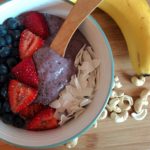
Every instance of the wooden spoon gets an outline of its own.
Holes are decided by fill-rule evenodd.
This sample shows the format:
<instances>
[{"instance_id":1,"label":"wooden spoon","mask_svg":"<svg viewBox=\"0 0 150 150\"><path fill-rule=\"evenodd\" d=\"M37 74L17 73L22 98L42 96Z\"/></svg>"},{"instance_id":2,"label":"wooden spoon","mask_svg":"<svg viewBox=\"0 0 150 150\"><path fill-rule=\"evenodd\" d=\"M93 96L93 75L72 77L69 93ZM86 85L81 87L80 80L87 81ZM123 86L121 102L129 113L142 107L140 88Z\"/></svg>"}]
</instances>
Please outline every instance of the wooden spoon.
<instances>
[{"instance_id":1,"label":"wooden spoon","mask_svg":"<svg viewBox=\"0 0 150 150\"><path fill-rule=\"evenodd\" d=\"M67 17L67 18L61 27L53 41L50 46L51 49L55 51L60 55L63 57L64 57L66 50L67 47L70 40L72 36L79 26L85 19L97 6L101 1L102 0L78 0L74 7L72 9Z\"/></svg>"}]
</instances>

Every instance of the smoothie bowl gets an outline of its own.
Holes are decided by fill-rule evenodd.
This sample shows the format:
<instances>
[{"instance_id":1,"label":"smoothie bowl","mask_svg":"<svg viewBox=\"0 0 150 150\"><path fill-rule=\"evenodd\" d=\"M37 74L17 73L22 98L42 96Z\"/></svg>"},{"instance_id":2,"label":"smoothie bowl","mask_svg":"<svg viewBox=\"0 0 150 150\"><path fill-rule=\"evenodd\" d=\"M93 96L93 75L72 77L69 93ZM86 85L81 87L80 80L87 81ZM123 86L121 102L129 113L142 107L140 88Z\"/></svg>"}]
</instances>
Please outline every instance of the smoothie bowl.
<instances>
[{"instance_id":1,"label":"smoothie bowl","mask_svg":"<svg viewBox=\"0 0 150 150\"><path fill-rule=\"evenodd\" d=\"M100 27L92 17L88 17L75 33L69 44L64 58L61 57L48 47L54 38L70 10L72 6L64 1L59 0L55 1L43 0L33 0L31 3L25 0L19 1L16 0L8 2L0 6L0 12L1 16L0 21L1 26L0 27L1 40L0 45L0 91L1 109L0 114L1 118L0 125L0 138L10 143L20 146L32 148L45 148L57 146L68 142L74 138L79 136L89 129L103 110L106 104L110 94L113 80L113 62L111 49L105 35Z\"/></svg>"}]
</instances>

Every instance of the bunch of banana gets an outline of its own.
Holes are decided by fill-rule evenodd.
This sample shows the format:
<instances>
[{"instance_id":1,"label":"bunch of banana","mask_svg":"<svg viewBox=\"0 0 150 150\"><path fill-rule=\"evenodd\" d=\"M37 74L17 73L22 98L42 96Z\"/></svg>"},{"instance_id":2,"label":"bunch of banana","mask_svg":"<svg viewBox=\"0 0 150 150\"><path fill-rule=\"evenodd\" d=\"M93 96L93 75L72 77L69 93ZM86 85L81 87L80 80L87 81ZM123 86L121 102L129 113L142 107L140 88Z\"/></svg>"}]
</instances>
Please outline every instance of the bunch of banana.
<instances>
[{"instance_id":1,"label":"bunch of banana","mask_svg":"<svg viewBox=\"0 0 150 150\"><path fill-rule=\"evenodd\" d=\"M127 43L130 59L132 63L133 67L138 75L150 75L150 7L147 1L145 0L102 0L102 1L99 6L102 10L109 14L116 22L120 28L124 36ZM71 0L69 1L75 2L78 0Z\"/></svg>"}]
</instances>

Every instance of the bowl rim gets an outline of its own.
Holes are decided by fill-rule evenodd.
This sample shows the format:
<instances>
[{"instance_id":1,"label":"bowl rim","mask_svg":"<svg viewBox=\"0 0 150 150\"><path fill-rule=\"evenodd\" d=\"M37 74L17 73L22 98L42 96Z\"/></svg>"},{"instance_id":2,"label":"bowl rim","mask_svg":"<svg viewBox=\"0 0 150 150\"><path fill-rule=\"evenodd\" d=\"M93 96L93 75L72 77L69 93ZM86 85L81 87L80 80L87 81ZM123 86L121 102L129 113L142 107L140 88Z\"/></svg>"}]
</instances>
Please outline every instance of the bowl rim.
<instances>
[{"instance_id":1,"label":"bowl rim","mask_svg":"<svg viewBox=\"0 0 150 150\"><path fill-rule=\"evenodd\" d=\"M7 2L12 1L10 0L5 0L1 2L0 5L1 5Z\"/></svg>"},{"instance_id":2,"label":"bowl rim","mask_svg":"<svg viewBox=\"0 0 150 150\"><path fill-rule=\"evenodd\" d=\"M41 149L52 148L60 146L65 144L69 142L78 137L79 137L89 130L93 125L97 119L99 115L100 114L101 114L107 104L111 93L114 80L114 61L112 51L112 49L106 36L106 35L103 30L101 26L95 19L95 18L90 15L90 16L87 17L96 27L102 35L106 44L107 48L108 48L109 56L111 64L111 70L112 68L111 73L112 73L111 76L111 80L109 85L109 89L106 97L105 102L103 105L102 109L100 111L91 122L92 123L90 123L83 129L82 130L71 137L65 140L54 144L42 146L26 146L15 144L9 141L5 140L1 138L0 139L1 140L5 142L6 143L13 145L17 146L15 147L34 149L40 148ZM7 0L4 2L1 3L3 4L7 2L11 0Z\"/></svg>"}]
</instances>

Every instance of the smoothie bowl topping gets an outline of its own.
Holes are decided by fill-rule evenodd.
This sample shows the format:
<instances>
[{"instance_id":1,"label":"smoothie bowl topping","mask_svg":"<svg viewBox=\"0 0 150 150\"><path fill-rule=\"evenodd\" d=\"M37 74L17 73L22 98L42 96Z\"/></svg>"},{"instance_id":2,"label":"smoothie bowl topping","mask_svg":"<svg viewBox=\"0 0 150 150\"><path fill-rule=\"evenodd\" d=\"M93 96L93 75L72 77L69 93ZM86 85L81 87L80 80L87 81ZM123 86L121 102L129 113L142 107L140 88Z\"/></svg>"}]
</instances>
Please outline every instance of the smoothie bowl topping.
<instances>
[{"instance_id":1,"label":"smoothie bowl topping","mask_svg":"<svg viewBox=\"0 0 150 150\"><path fill-rule=\"evenodd\" d=\"M3 122L21 128L38 131L52 129L62 125L68 121L77 117L86 110L87 105L91 103L95 92L97 89L97 85L100 75L99 65L100 67L100 60L91 47L89 43L80 31L76 31L69 44L64 59L48 47L49 45L55 37L64 20L61 18L48 14L44 14L33 11L22 14L15 18L8 18L0 27L0 114Z\"/></svg>"}]
</instances>

